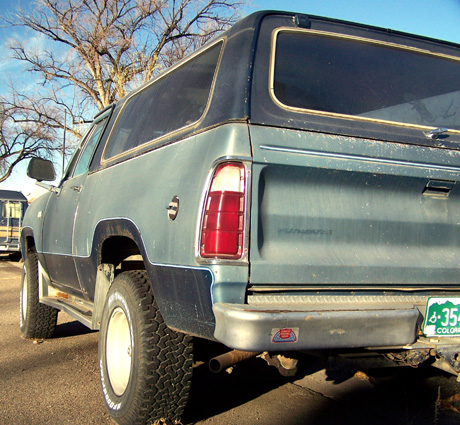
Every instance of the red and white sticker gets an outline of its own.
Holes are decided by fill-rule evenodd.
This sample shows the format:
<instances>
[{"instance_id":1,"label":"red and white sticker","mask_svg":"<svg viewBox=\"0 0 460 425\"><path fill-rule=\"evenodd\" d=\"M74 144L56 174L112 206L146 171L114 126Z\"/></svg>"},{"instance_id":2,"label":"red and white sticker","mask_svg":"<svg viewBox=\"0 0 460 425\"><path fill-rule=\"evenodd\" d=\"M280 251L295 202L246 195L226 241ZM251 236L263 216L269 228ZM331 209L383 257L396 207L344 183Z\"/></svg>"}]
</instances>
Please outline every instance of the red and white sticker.
<instances>
[{"instance_id":1,"label":"red and white sticker","mask_svg":"<svg viewBox=\"0 0 460 425\"><path fill-rule=\"evenodd\" d=\"M299 328L273 328L271 334L272 342L277 344L282 343L294 343L298 342L298 340Z\"/></svg>"}]
</instances>

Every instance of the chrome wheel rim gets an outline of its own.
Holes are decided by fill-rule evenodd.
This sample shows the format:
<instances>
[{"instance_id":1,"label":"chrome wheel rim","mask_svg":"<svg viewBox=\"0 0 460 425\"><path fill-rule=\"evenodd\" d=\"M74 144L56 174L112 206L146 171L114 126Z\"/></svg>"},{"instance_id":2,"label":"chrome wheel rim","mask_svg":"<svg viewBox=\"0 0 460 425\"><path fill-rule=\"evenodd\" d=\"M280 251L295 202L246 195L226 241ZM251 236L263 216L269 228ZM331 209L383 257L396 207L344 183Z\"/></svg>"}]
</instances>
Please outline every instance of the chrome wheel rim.
<instances>
[{"instance_id":1,"label":"chrome wheel rim","mask_svg":"<svg viewBox=\"0 0 460 425\"><path fill-rule=\"evenodd\" d=\"M123 309L117 306L113 311L110 317L107 330L106 349L106 356L108 376L113 390L117 396L121 396L125 391L128 385L132 366L131 362L132 346L132 340L127 317Z\"/></svg>"}]
</instances>

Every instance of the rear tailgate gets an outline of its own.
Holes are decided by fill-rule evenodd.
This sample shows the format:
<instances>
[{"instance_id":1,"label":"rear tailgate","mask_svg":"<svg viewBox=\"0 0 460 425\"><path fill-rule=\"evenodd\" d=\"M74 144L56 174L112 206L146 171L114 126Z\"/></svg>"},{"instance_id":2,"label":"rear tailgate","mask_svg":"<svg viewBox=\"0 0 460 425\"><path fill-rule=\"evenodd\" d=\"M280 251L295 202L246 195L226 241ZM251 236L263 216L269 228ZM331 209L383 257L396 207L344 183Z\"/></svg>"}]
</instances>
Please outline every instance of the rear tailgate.
<instances>
[{"instance_id":1,"label":"rear tailgate","mask_svg":"<svg viewBox=\"0 0 460 425\"><path fill-rule=\"evenodd\" d=\"M460 151L337 136L311 132L252 125L250 131L254 155L251 226L250 283L255 286L304 288L317 291L327 288L399 289L448 288L459 283L460 245Z\"/></svg>"}]
</instances>

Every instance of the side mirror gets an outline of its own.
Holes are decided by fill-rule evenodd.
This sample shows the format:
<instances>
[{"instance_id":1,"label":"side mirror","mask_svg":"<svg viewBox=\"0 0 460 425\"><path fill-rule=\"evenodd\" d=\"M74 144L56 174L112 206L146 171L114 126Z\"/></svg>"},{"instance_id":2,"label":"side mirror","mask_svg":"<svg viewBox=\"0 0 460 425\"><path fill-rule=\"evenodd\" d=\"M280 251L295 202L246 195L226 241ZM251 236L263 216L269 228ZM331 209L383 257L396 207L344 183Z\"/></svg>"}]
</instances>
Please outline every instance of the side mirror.
<instances>
[{"instance_id":1,"label":"side mirror","mask_svg":"<svg viewBox=\"0 0 460 425\"><path fill-rule=\"evenodd\" d=\"M27 176L40 182L43 181L52 181L56 179L56 175L53 163L51 161L39 158L32 158L29 163L27 171Z\"/></svg>"}]
</instances>

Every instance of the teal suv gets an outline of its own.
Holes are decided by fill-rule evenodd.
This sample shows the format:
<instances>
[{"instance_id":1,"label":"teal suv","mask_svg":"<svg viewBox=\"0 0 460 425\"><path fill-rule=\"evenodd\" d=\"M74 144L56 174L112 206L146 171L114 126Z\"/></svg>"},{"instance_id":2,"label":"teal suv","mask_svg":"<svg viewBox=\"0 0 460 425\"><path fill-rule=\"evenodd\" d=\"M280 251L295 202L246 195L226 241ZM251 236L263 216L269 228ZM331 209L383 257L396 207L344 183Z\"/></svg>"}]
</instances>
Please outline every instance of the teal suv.
<instances>
[{"instance_id":1,"label":"teal suv","mask_svg":"<svg viewBox=\"0 0 460 425\"><path fill-rule=\"evenodd\" d=\"M268 11L252 14L184 60L98 114L57 187L42 182L54 180L53 164L37 158L30 162L28 174L50 190L30 205L24 219L21 235L22 254L25 259L21 296L20 327L25 337L44 338L52 336L60 309L100 333L99 361L102 391L108 411L118 424L145 424L159 419L178 420L186 404L193 367L194 344L205 338L229 348L224 356L210 359L213 370L220 370L242 359L259 354L289 376L304 351L331 356L358 353L359 359L408 365L431 364L458 375L460 368L460 46L408 34L324 18L293 13Z\"/></svg>"}]
</instances>

